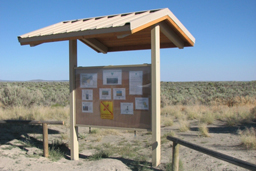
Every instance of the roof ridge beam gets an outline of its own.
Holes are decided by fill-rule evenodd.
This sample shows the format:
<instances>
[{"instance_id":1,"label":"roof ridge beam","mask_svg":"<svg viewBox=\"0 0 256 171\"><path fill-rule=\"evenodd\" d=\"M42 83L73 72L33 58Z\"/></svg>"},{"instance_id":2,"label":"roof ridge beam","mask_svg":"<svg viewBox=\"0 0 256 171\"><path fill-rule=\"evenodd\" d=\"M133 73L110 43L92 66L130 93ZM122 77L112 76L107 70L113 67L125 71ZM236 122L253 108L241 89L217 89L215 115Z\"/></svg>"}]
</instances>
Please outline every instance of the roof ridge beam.
<instances>
[{"instance_id":1,"label":"roof ridge beam","mask_svg":"<svg viewBox=\"0 0 256 171\"><path fill-rule=\"evenodd\" d=\"M158 24L160 25L160 31L174 44L180 49L183 49L184 47L184 42L173 30L169 29L168 30L168 25L166 23L162 22Z\"/></svg>"},{"instance_id":2,"label":"roof ridge beam","mask_svg":"<svg viewBox=\"0 0 256 171\"><path fill-rule=\"evenodd\" d=\"M87 39L80 39L82 42L88 45L97 51L102 52L100 53L106 54L108 51L108 47L106 46L102 43L96 39L94 38L91 38Z\"/></svg>"}]
</instances>

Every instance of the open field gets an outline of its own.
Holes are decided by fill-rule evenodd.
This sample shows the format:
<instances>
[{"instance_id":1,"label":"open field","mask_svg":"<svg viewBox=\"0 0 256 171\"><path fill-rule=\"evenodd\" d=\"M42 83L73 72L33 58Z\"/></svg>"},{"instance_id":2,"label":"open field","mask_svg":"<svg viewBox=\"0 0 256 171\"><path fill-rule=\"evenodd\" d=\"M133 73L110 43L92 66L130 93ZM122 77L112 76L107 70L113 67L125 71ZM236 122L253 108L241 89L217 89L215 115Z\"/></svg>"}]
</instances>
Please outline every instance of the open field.
<instances>
[{"instance_id":1,"label":"open field","mask_svg":"<svg viewBox=\"0 0 256 171\"><path fill-rule=\"evenodd\" d=\"M49 125L49 137L50 155L49 159L42 157L42 125L0 125L0 170L68 170L104 170L170 170L172 154L172 142L167 141L166 136L176 136L182 139L213 150L256 164L256 82L221 82L161 83L161 142L162 146L161 153L161 165L155 168L151 168L151 132L147 131L138 131L134 137L134 131L92 128L92 132L90 134L88 128L79 127L79 145L80 161L70 161L69 147L69 128L68 83L62 82L48 82L32 83L28 82L0 83L0 120L9 119L44 120L61 120L65 121L65 126L57 126ZM180 147L180 164L181 170L246 170L239 167L203 154L185 147Z\"/></svg>"}]
</instances>

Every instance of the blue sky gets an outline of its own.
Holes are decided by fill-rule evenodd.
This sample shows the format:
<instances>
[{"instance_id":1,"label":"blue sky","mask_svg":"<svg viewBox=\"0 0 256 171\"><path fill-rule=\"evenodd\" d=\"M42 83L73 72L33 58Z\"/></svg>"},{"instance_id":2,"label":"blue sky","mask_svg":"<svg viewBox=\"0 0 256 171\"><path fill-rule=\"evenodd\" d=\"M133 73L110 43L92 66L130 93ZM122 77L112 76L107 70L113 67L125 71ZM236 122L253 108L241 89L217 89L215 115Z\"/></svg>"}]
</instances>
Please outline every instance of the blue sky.
<instances>
[{"instance_id":1,"label":"blue sky","mask_svg":"<svg viewBox=\"0 0 256 171\"><path fill-rule=\"evenodd\" d=\"M34 79L55 80L68 80L69 76L68 65L69 65L68 48L68 41L50 43L46 43L35 47L31 47L27 45L21 46L18 41L17 36L54 24L62 21L138 11L163 8L169 8L190 32L196 39L195 47L180 49L175 48L165 49L161 49L161 81L245 81L256 80L256 0L151 0L130 0L126 1L120 0L93 0L95 1L80 0L0 0L0 80L10 80L25 81ZM146 50L123 52L114 52L106 54L97 53L93 50L78 41L78 66L92 66L133 64L151 63L150 50Z\"/></svg>"}]
</instances>

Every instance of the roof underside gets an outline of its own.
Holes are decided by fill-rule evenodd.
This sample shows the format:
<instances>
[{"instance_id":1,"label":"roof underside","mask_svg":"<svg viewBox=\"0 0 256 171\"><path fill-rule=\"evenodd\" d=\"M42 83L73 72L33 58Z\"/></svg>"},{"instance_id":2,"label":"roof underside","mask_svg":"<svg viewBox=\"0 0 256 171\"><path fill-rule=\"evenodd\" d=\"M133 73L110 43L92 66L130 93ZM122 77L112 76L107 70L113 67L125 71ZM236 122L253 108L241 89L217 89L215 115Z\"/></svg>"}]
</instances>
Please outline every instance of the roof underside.
<instances>
[{"instance_id":1,"label":"roof underside","mask_svg":"<svg viewBox=\"0 0 256 171\"><path fill-rule=\"evenodd\" d=\"M167 7L166 9L153 10L129 13L106 16L91 18L67 21L61 22L35 31L19 36L18 39L21 45L26 45L35 46L42 43L78 39L98 52L107 53L107 52L131 50L150 49L151 47L151 26L158 24L160 25L160 48L169 48L176 47L181 48L190 46L194 46L195 39L176 17L173 14Z\"/></svg>"}]
</instances>

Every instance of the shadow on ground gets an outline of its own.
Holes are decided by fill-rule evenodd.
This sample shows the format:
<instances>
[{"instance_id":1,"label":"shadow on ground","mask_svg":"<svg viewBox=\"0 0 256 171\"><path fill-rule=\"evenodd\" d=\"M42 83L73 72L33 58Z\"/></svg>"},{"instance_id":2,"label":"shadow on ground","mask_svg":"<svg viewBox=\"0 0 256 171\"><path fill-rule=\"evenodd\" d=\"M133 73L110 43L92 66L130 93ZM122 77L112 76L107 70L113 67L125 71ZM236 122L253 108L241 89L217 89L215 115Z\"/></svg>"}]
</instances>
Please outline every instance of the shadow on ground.
<instances>
[{"instance_id":1,"label":"shadow on ground","mask_svg":"<svg viewBox=\"0 0 256 171\"><path fill-rule=\"evenodd\" d=\"M39 149L43 150L43 135L42 137L43 130L42 125L35 125L13 124L0 124L0 134L1 136L0 141L0 145L11 145L20 148L21 150L28 151L26 148L29 146L38 148ZM119 160L129 167L130 169L134 171L141 170L146 170L144 169L158 171L165 170L165 164L161 164L160 166L156 167L152 167L152 163L150 162L143 161L139 161L128 159L121 157L108 157L106 158ZM68 160L71 160L70 153L70 149L69 149L67 144L61 143L54 144L53 142L49 142L49 149L53 149L52 148L56 149L58 148L60 152L64 154L64 158ZM79 158L81 159L90 160L90 156L85 155L83 154L79 154ZM60 132L55 130L51 129L48 128L48 134L60 134ZM11 144L10 142L15 139L25 143L17 144ZM35 134L40 134L36 136L35 135Z\"/></svg>"},{"instance_id":2,"label":"shadow on ground","mask_svg":"<svg viewBox=\"0 0 256 171\"><path fill-rule=\"evenodd\" d=\"M129 167L132 171L136 171L148 169L148 170L159 171L165 170L164 167L165 169L165 164L162 164L157 167L152 167L152 163L150 162L143 161L139 161L128 159L121 157L105 157L109 159L114 159L119 160ZM88 159L89 161L90 157L91 156L82 155L84 154L79 154L79 158L82 159ZM68 160L69 158L70 160L70 156L66 156Z\"/></svg>"},{"instance_id":3,"label":"shadow on ground","mask_svg":"<svg viewBox=\"0 0 256 171\"><path fill-rule=\"evenodd\" d=\"M32 146L39 147L37 148L43 149L43 130L42 125L33 125L15 124L0 124L0 134L1 136L0 141L0 145L4 145L4 144L8 145L13 140L19 140L22 142L24 142L24 145L15 145L18 147L24 150L24 149L26 146L25 144ZM52 129L48 129L48 134L58 134L61 132ZM29 134L34 134L34 136L30 136ZM40 136L35 137L37 133ZM50 144L49 147L51 147Z\"/></svg>"},{"instance_id":4,"label":"shadow on ground","mask_svg":"<svg viewBox=\"0 0 256 171\"><path fill-rule=\"evenodd\" d=\"M209 133L223 133L238 134L238 130L246 130L244 129L252 127L256 128L256 122L253 122L249 123L243 123L239 125L233 126L228 126L224 125L216 127L212 126L208 126ZM199 129L199 127L193 127L189 129L192 131L198 131Z\"/></svg>"}]
</instances>

